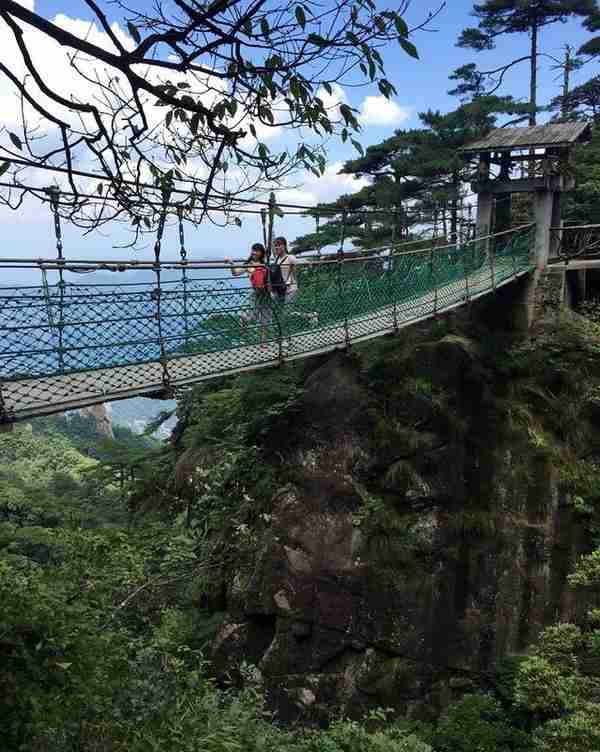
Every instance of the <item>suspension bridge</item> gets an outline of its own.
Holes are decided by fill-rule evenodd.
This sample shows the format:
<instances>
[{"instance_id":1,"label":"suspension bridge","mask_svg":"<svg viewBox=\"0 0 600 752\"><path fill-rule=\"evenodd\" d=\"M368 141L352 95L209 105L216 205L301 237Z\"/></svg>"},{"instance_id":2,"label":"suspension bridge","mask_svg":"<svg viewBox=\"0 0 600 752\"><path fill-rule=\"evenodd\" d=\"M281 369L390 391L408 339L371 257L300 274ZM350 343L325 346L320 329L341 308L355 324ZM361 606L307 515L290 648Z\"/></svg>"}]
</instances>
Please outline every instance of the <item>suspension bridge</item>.
<instances>
[{"instance_id":1,"label":"suspension bridge","mask_svg":"<svg viewBox=\"0 0 600 752\"><path fill-rule=\"evenodd\" d=\"M600 248L600 226L588 225L565 228L560 215L560 194L575 187L568 160L572 147L590 138L589 124L565 123L523 128L500 128L460 150L464 159L475 163L476 182L470 186L478 197L475 239L444 246L402 243L362 252L344 252L345 211L340 246L337 254L303 256L297 267L299 290L293 301L258 305L248 280L233 278L226 263L188 261L183 238L183 205L162 205L153 261L93 261L65 259L62 244L58 189L17 186L52 204L58 253L53 260L0 259L2 273L14 266L36 269L42 280L38 286L0 286L0 424L140 395L167 395L203 380L268 367L349 346L437 316L495 291L536 270L526 291L534 289L540 271L553 261L564 261L563 280L570 274L571 287L585 289L587 272L593 284L598 252ZM534 223L490 234L492 227L510 225L510 196L516 193L530 194ZM161 261L160 250L167 211L178 214L181 261ZM265 247L270 248L275 205L269 204L269 232L265 225L266 208L261 209ZM534 313L530 295L525 303L528 326ZM70 280L90 272L94 281L86 284ZM304 215L314 213L319 236L319 216L308 207L296 207ZM98 272L113 275L114 281L99 280ZM366 218L376 221L379 209Z\"/></svg>"},{"instance_id":2,"label":"suspension bridge","mask_svg":"<svg viewBox=\"0 0 600 752\"><path fill-rule=\"evenodd\" d=\"M253 314L253 296L247 278L241 282L230 275L230 267L222 263L180 262L96 262L72 261L34 262L45 280L48 272L59 270L61 279L55 284L0 288L0 419L5 423L127 397L164 393L208 379L271 366L349 346L442 314L492 292L531 271L535 226L529 225L459 244L406 251L406 246L388 246L368 252L310 257L298 264L299 293L291 305L270 303L257 322ZM118 281L89 284L65 282L68 271L113 273ZM150 280L136 281L143 270Z\"/></svg>"}]
</instances>

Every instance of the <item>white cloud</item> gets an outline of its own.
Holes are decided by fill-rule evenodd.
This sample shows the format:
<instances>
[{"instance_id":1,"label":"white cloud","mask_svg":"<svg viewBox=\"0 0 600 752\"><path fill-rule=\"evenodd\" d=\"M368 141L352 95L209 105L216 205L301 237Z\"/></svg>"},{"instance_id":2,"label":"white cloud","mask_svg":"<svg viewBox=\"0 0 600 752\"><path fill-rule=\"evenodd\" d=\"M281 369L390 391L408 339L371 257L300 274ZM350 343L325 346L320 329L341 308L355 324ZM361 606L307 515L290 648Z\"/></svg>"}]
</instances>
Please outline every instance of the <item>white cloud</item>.
<instances>
[{"instance_id":1,"label":"white cloud","mask_svg":"<svg viewBox=\"0 0 600 752\"><path fill-rule=\"evenodd\" d=\"M353 193L368 185L369 181L364 178L355 179L352 175L344 174L338 174L343 166L343 161L333 163L326 168L324 175L318 178L311 173L306 173L306 177L302 181L302 188L295 188L278 192L278 198L283 203L297 203L301 205L312 206L318 203L335 201L341 195Z\"/></svg>"},{"instance_id":2,"label":"white cloud","mask_svg":"<svg viewBox=\"0 0 600 752\"><path fill-rule=\"evenodd\" d=\"M23 36L35 67L40 70L51 88L65 99L83 102L89 102L91 85L75 69L69 57L73 51L63 47L44 33L24 24ZM13 33L6 24L0 24L0 58L21 82L27 77L27 87L36 102L74 127L80 126L79 117L68 108L54 102L34 85L17 46ZM73 19L60 12L51 21L61 28L106 50L116 52L110 37L95 24L81 19ZM21 104L16 87L3 75L0 79L0 106L2 110L2 123L6 126L17 126L21 124ZM98 66L85 55L75 55L75 64L90 77L94 77L95 71L104 76L117 73L103 64ZM132 39L114 22L110 28L126 49L133 49L135 45ZM33 107L25 104L25 114L30 126L40 122L40 117ZM21 4L31 10L35 9L32 0L22 0Z\"/></svg>"},{"instance_id":3,"label":"white cloud","mask_svg":"<svg viewBox=\"0 0 600 752\"><path fill-rule=\"evenodd\" d=\"M349 102L348 101L344 88L336 83L331 84L332 92L330 95L322 86L317 90L316 94L323 102L324 107L326 111L336 109L340 104Z\"/></svg>"},{"instance_id":4,"label":"white cloud","mask_svg":"<svg viewBox=\"0 0 600 752\"><path fill-rule=\"evenodd\" d=\"M395 126L400 125L408 120L413 114L414 108L399 105L392 100L388 100L382 95L375 96L369 95L363 100L359 117L361 124L368 126Z\"/></svg>"}]
</instances>

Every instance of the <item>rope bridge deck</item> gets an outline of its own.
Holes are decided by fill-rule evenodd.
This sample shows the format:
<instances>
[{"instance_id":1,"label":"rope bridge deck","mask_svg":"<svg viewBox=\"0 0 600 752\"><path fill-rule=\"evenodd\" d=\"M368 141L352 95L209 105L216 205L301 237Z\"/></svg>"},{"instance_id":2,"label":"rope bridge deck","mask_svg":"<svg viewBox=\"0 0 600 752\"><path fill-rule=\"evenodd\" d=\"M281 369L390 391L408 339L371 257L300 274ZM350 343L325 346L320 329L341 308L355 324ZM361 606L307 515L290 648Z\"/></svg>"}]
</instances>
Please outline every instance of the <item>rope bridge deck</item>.
<instances>
[{"instance_id":1,"label":"rope bridge deck","mask_svg":"<svg viewBox=\"0 0 600 752\"><path fill-rule=\"evenodd\" d=\"M203 269L204 278L195 276L194 264L166 263L148 266L154 281L108 284L62 284L27 287L0 288L0 421L5 423L116 399L165 392L211 378L269 366L322 353L385 334L445 312L488 293L531 271L534 226L526 226L456 246L404 251L388 248L361 254L326 256L298 264L299 291L294 301L281 306L266 299L256 301L246 278L243 282L229 276L229 268L214 263ZM177 269L181 279L165 280L166 271ZM132 263L126 269L139 269L141 265Z\"/></svg>"}]
</instances>

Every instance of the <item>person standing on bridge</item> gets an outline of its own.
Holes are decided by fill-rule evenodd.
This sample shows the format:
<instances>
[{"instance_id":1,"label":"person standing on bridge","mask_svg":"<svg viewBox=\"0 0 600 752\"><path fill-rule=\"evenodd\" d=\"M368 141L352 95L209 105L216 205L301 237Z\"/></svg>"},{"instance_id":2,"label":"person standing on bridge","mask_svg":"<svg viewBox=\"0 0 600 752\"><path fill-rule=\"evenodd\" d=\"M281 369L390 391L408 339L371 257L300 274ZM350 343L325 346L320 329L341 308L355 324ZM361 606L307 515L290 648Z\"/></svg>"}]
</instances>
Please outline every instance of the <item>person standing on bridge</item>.
<instances>
[{"instance_id":1,"label":"person standing on bridge","mask_svg":"<svg viewBox=\"0 0 600 752\"><path fill-rule=\"evenodd\" d=\"M267 328L271 321L272 305L269 293L268 272L266 265L266 251L262 243L254 243L251 248L251 255L242 267L235 267L230 258L225 258L225 262L231 265L231 272L234 277L248 275L252 289L252 305L250 309L242 312L241 317L241 324L244 329L250 321L260 325L260 335L261 349L265 346Z\"/></svg>"},{"instance_id":2,"label":"person standing on bridge","mask_svg":"<svg viewBox=\"0 0 600 752\"><path fill-rule=\"evenodd\" d=\"M288 318L293 315L304 319L313 325L318 324L318 316L316 312L305 313L294 309L294 303L298 294L298 280L297 269L298 261L295 255L289 254L286 237L277 237L274 241L274 260L269 266L270 287L274 302L278 306L283 318ZM288 344L292 343L288 335Z\"/></svg>"}]
</instances>

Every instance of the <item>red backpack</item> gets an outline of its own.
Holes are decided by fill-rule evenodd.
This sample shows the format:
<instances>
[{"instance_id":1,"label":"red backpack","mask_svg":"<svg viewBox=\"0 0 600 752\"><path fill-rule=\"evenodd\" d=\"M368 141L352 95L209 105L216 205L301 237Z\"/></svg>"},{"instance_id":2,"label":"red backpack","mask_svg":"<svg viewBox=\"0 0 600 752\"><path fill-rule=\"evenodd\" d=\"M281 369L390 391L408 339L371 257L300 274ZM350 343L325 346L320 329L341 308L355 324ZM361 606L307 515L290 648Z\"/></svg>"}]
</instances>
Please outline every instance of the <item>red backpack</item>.
<instances>
[{"instance_id":1,"label":"red backpack","mask_svg":"<svg viewBox=\"0 0 600 752\"><path fill-rule=\"evenodd\" d=\"M251 284L254 289L266 289L267 285L267 270L265 266L256 266L250 276L250 280Z\"/></svg>"}]
</instances>

